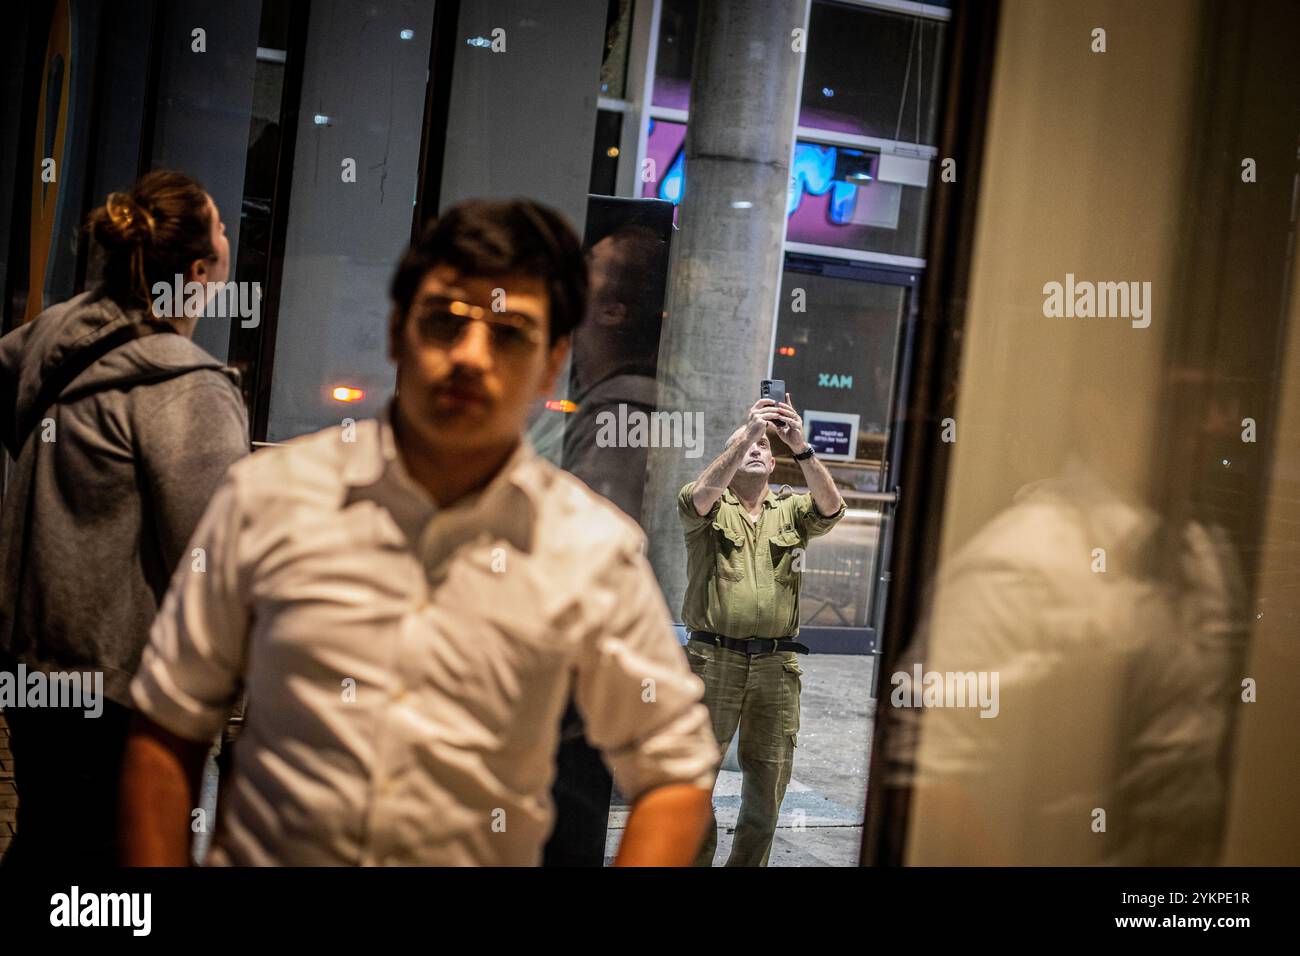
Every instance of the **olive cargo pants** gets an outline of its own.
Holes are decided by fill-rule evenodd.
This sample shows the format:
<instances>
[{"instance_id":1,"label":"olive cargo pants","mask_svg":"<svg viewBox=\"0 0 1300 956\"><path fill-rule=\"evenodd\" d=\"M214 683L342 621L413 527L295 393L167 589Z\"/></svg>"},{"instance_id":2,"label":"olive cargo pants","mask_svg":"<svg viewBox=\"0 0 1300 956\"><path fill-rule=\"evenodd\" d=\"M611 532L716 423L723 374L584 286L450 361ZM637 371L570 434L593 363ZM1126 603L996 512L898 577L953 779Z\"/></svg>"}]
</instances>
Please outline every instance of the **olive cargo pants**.
<instances>
[{"instance_id":1,"label":"olive cargo pants","mask_svg":"<svg viewBox=\"0 0 1300 956\"><path fill-rule=\"evenodd\" d=\"M749 655L692 638L686 648L691 670L705 682L705 699L719 748L724 754L739 729L738 755L742 773L741 807L727 866L766 866L777 825L779 809L789 782L799 726L801 669L794 651ZM711 866L717 843L716 814L694 866Z\"/></svg>"}]
</instances>

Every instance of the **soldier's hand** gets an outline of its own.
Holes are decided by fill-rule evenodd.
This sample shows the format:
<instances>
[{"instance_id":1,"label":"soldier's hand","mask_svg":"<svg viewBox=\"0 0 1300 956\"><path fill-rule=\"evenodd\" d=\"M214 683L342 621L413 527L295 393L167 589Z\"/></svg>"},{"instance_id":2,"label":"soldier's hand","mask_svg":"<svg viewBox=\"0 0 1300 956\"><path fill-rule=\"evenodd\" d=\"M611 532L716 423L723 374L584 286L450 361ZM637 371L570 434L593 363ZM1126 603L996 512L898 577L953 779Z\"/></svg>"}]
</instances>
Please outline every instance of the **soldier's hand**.
<instances>
[{"instance_id":1,"label":"soldier's hand","mask_svg":"<svg viewBox=\"0 0 1300 956\"><path fill-rule=\"evenodd\" d=\"M779 418L778 406L775 401L765 398L761 398L750 408L745 425L745 431L742 439L747 446L757 440L765 434L767 426L776 422Z\"/></svg>"},{"instance_id":2,"label":"soldier's hand","mask_svg":"<svg viewBox=\"0 0 1300 956\"><path fill-rule=\"evenodd\" d=\"M793 405L792 396L787 392L785 401L776 406L779 417L773 423L779 435L793 453L797 454L801 453L806 449L807 445L803 431L803 422Z\"/></svg>"}]
</instances>

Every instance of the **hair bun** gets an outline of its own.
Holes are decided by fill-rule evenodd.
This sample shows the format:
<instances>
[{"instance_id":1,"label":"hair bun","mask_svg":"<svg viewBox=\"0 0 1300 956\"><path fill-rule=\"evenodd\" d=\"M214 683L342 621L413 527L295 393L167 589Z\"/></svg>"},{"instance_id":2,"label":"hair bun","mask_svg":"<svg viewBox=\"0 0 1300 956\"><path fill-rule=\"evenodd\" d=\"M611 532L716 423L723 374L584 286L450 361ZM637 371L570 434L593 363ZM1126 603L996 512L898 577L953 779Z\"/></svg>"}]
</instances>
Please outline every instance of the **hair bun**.
<instances>
[{"instance_id":1,"label":"hair bun","mask_svg":"<svg viewBox=\"0 0 1300 956\"><path fill-rule=\"evenodd\" d=\"M148 211L140 206L126 193L115 192L109 195L104 206L92 215L95 238L104 246L134 246L152 243L155 223Z\"/></svg>"}]
</instances>

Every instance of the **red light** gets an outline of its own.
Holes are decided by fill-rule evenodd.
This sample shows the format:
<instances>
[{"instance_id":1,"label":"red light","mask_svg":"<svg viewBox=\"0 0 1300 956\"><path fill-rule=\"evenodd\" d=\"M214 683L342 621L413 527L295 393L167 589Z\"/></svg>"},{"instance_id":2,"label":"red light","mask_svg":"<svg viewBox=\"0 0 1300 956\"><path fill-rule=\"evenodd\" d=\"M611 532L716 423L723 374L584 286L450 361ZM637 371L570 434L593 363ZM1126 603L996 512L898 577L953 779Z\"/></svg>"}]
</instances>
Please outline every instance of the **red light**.
<instances>
[{"instance_id":1,"label":"red light","mask_svg":"<svg viewBox=\"0 0 1300 956\"><path fill-rule=\"evenodd\" d=\"M778 348L778 355L787 356L793 357L796 353L796 348L789 346L782 346Z\"/></svg>"},{"instance_id":2,"label":"red light","mask_svg":"<svg viewBox=\"0 0 1300 956\"><path fill-rule=\"evenodd\" d=\"M364 390L343 386L337 386L331 390L331 397L336 401L344 403L350 403L358 401L364 398L365 394Z\"/></svg>"}]
</instances>

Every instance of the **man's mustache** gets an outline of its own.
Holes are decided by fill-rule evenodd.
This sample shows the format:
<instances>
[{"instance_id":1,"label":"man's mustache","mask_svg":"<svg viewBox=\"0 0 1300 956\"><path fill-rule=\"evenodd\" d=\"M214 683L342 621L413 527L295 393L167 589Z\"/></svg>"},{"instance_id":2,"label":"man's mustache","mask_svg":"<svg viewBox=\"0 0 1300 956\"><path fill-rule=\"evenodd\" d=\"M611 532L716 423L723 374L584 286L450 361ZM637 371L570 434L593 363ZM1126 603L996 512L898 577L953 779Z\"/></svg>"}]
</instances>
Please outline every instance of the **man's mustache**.
<instances>
[{"instance_id":1,"label":"man's mustache","mask_svg":"<svg viewBox=\"0 0 1300 956\"><path fill-rule=\"evenodd\" d=\"M482 377L474 373L459 373L453 372L434 386L436 391L452 391L465 392L486 397L486 391Z\"/></svg>"}]
</instances>

